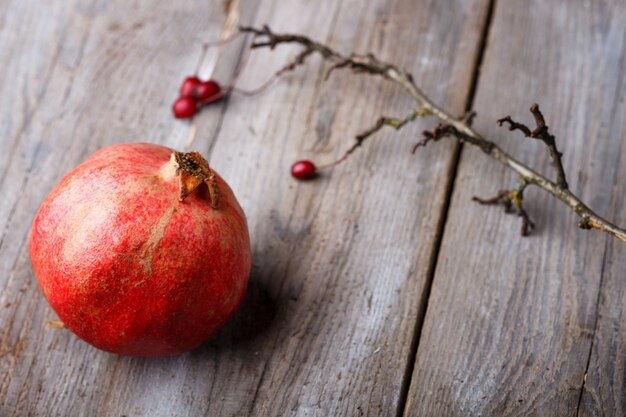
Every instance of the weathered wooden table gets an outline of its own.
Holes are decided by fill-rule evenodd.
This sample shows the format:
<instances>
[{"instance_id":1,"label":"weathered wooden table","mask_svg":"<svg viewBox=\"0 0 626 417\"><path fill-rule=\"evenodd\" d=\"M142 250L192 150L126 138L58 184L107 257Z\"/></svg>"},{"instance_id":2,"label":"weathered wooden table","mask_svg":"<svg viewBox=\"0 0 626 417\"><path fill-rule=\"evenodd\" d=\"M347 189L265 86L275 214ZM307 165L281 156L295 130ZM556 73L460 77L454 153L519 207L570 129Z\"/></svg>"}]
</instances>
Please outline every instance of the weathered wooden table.
<instances>
[{"instance_id":1,"label":"weathered wooden table","mask_svg":"<svg viewBox=\"0 0 626 417\"><path fill-rule=\"evenodd\" d=\"M323 83L325 65L316 59L254 98L234 96L202 112L192 123L174 120L170 107L181 79L195 71L227 83L241 57L243 42L203 52L202 43L219 38L224 26L223 4L219 1L7 0L0 2L0 305L0 416L556 416L625 415L626 405L626 245L601 233L581 231L568 208L536 189L527 192L528 209L539 226L530 238L520 238L518 219L470 202L473 195L487 196L515 184L516 176L472 148L446 140L410 154L411 146L434 121L423 120L398 132L386 129L346 162L315 182L297 183L288 174L289 164L301 157L330 162L351 144L353 135L381 115L403 115L412 102L396 85L339 72ZM199 149L231 184L248 215L253 245L253 269L247 299L233 322L202 348L179 357L158 359L120 357L95 350L68 332L44 325L56 317L40 293L28 256L29 227L38 205L65 173L103 145L127 141L148 141L184 150ZM537 169L550 174L549 159L542 145L495 127L494 120L509 113L529 122L528 105L539 101L562 149L571 188L600 213L626 225L626 3L622 0L515 1L511 0L292 0L241 0L239 23L270 24L275 30L303 32L346 53L371 51L410 70L428 95L456 114L477 109L476 128ZM283 46L272 52L254 52L239 84L243 87L259 86L296 51Z\"/></svg>"}]
</instances>

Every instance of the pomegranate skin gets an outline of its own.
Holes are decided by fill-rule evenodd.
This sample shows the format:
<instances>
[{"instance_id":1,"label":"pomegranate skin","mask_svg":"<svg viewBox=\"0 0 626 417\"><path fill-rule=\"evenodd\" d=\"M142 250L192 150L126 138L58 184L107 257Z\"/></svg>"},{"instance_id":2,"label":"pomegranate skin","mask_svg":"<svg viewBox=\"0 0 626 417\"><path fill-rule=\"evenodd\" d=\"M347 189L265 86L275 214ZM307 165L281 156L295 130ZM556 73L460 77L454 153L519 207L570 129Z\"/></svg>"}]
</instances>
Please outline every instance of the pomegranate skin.
<instances>
[{"instance_id":1,"label":"pomegranate skin","mask_svg":"<svg viewBox=\"0 0 626 417\"><path fill-rule=\"evenodd\" d=\"M122 355L143 356L162 356L179 354L197 347L231 318L244 297L251 265L250 243L245 215L228 185L216 174L220 200L217 209L212 208L208 188L203 184L183 200L179 202L179 178L172 157L173 150L162 146L136 143L116 145L101 149L67 175L46 198L35 217L30 238L30 254L34 269L45 297L67 327L84 340L97 348Z\"/></svg>"}]
</instances>

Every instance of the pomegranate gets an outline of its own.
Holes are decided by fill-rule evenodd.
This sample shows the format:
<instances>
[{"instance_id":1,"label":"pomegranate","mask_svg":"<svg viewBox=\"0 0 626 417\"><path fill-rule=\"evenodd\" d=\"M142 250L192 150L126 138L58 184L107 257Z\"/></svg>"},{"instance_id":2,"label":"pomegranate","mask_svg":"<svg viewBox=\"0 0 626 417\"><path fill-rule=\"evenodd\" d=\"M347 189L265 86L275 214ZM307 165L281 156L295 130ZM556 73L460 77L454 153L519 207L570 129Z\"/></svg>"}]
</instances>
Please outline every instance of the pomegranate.
<instances>
[{"instance_id":1,"label":"pomegranate","mask_svg":"<svg viewBox=\"0 0 626 417\"><path fill-rule=\"evenodd\" d=\"M122 144L103 148L67 175L43 202L34 220L30 242L31 259L43 293L66 327L95 347L117 354L139 356L159 356L180 354L196 347L206 340L232 316L243 299L251 266L250 244L245 216L230 188L197 152L183 153L161 146L149 144Z\"/></svg>"}]
</instances>

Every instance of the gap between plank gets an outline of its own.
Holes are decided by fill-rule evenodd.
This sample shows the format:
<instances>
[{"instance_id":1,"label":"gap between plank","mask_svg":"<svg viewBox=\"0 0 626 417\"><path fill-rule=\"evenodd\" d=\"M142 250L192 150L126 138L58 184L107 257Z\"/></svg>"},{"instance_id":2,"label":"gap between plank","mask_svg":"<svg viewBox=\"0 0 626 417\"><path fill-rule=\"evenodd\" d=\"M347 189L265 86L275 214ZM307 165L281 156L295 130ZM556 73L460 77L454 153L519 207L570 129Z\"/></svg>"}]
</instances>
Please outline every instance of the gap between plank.
<instances>
[{"instance_id":1,"label":"gap between plank","mask_svg":"<svg viewBox=\"0 0 626 417\"><path fill-rule=\"evenodd\" d=\"M577 404L575 417L579 417L581 403L585 388L586 380L594 347L598 323L598 317L600 310L600 305L605 272L606 261L609 248L609 242L608 238L605 238L605 245L601 268L600 277L598 288L598 293L596 301L596 308L594 324L589 351L586 363Z\"/></svg>"},{"instance_id":2,"label":"gap between plank","mask_svg":"<svg viewBox=\"0 0 626 417\"><path fill-rule=\"evenodd\" d=\"M458 143L454 148L451 167L449 173L442 210L442 215L438 223L434 243L434 248L430 263L427 270L427 277L423 293L420 300L418 312L406 370L403 378L398 406L397 417L405 416L408 396L412 376L414 371L421 334L426 315L436 268L438 262L446 224L448 217L451 199L455 186L458 166L463 148L463 144ZM464 109L466 114L471 111L476 93L480 75L480 71L483 61L497 0L489 0L485 19L478 43L478 50L472 67L473 71L469 89Z\"/></svg>"},{"instance_id":3,"label":"gap between plank","mask_svg":"<svg viewBox=\"0 0 626 417\"><path fill-rule=\"evenodd\" d=\"M586 381L594 349L596 348L596 334L598 330L600 307L605 279L605 271L610 242L610 238L605 238L605 244L601 268L598 289L598 293L596 303L596 307L594 323L591 341L588 355L578 400L577 404L575 417L579 416L581 406L586 384ZM611 211L615 214L616 208L613 202ZM618 82L618 86L621 84L621 78ZM616 92L620 90L618 87ZM623 49L622 56L624 51Z\"/></svg>"}]
</instances>

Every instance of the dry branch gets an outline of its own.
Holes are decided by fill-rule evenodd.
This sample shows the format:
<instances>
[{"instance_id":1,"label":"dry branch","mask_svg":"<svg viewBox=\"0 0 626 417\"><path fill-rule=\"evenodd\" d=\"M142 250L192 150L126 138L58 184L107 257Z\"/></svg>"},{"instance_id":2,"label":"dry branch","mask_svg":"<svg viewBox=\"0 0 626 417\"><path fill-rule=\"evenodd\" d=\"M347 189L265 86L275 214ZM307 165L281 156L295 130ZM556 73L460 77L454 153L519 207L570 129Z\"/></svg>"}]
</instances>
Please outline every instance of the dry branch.
<instances>
[{"instance_id":1,"label":"dry branch","mask_svg":"<svg viewBox=\"0 0 626 417\"><path fill-rule=\"evenodd\" d=\"M358 148L362 146L365 140L386 125L399 129L419 116L434 116L441 122L431 131L425 131L423 140L415 145L414 150L432 141L437 141L445 137L451 137L476 147L484 153L517 173L520 177L520 187L501 195L492 204L510 205L510 209L523 219L522 234L528 234L534 225L523 208L523 190L529 185L533 185L549 193L568 206L579 218L580 228L601 230L626 242L626 231L600 216L588 207L569 189L561 159L562 155L557 149L555 137L549 133L545 120L536 103L529 109L535 118L536 128L532 130L523 124L513 121L510 116L498 120L498 124L509 123L509 130L520 130L525 136L541 140L547 146L558 180L553 181L517 160L494 143L485 138L471 127L473 112L461 118L455 118L437 105L417 87L411 74L390 63L379 60L372 54L346 56L321 43L299 34L275 34L267 25L262 28L240 27L241 32L253 35L252 48L274 48L280 44L297 44L304 48L289 62L275 74L275 78L304 64L312 54L318 54L331 64L327 77L336 69L348 69L354 72L379 76L401 86L414 99L416 106L402 119L382 117L371 127L355 137L355 142L340 159L326 166L332 166L344 160ZM484 203L493 200L479 200Z\"/></svg>"}]
</instances>

